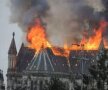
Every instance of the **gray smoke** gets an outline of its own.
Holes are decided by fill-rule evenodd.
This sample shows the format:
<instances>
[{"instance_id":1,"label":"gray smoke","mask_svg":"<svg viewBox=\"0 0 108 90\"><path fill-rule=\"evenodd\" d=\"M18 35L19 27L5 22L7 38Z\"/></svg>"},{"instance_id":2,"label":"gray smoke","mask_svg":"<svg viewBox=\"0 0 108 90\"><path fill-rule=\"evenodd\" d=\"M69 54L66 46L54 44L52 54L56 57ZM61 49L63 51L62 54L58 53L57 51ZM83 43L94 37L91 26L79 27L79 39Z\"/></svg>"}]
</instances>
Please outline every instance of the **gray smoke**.
<instances>
[{"instance_id":1,"label":"gray smoke","mask_svg":"<svg viewBox=\"0 0 108 90\"><path fill-rule=\"evenodd\" d=\"M97 23L102 17L101 13L100 13L104 8L102 3L101 0L11 0L10 7L11 5L11 13L12 11L11 18L11 22L16 23L19 25L24 32L27 32L28 28L34 23L34 19L39 16L40 16L44 23L46 23L46 31L48 40L54 45L56 45L63 46L64 43L67 43L69 45L73 43L77 43L81 40L83 32L86 28L90 34L90 36L92 32L92 28L97 25Z\"/></svg>"},{"instance_id":2,"label":"gray smoke","mask_svg":"<svg viewBox=\"0 0 108 90\"><path fill-rule=\"evenodd\" d=\"M102 2L104 6L105 10L104 8L103 14L105 18L105 19L108 23L108 0L102 0ZM108 47L108 26L103 34L106 40L107 44Z\"/></svg>"},{"instance_id":3,"label":"gray smoke","mask_svg":"<svg viewBox=\"0 0 108 90\"><path fill-rule=\"evenodd\" d=\"M10 5L12 14L11 15L11 22L16 23L21 27L23 31L26 31L30 24L31 25L33 22L35 17L39 16L39 15L43 17L44 15L45 17L45 14L49 7L48 6L46 0L11 0L11 1Z\"/></svg>"}]
</instances>

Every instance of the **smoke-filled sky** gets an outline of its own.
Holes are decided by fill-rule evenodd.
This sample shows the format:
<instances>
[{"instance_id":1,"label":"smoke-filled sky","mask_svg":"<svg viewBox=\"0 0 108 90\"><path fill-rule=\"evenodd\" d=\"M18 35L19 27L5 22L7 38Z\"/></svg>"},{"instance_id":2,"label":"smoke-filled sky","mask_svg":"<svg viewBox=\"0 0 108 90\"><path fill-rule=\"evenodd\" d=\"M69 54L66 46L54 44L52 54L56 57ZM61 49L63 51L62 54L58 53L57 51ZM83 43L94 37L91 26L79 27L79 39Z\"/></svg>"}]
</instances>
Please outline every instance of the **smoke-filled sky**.
<instances>
[{"instance_id":1,"label":"smoke-filled sky","mask_svg":"<svg viewBox=\"0 0 108 90\"><path fill-rule=\"evenodd\" d=\"M7 54L11 39L12 39L12 33L13 31L16 32L16 36L15 37L17 46L19 49L21 42L22 44L22 38L23 34L27 32L27 28L31 25L36 17L40 16L43 21L46 25L46 31L48 40L52 43L52 44L62 46L64 42L65 43L71 44L73 42L79 42L82 37L82 31L86 28L90 34L92 31L90 28L94 28L93 27L98 24L96 23L101 19L105 18L106 20L108 19L104 17L107 17L108 15L108 10L105 8L108 8L108 0L1 0L0 3L0 46L0 68L4 70L4 74L6 74L8 59ZM108 33L105 33L107 37L107 35Z\"/></svg>"},{"instance_id":2,"label":"smoke-filled sky","mask_svg":"<svg viewBox=\"0 0 108 90\"><path fill-rule=\"evenodd\" d=\"M102 14L105 9L105 8L102 1L100 0L27 0L10 0L11 13L11 22L16 23L17 23L22 30L22 31L27 32L28 28L32 24L33 24L34 19L39 16L46 25L46 32L48 40L54 45L56 45L63 46L65 42L66 43L69 45L73 43L77 43L81 40L83 31L86 29L87 29L91 36L92 29L88 30L88 25L85 24L89 24L90 26L90 28L92 28L97 25L98 27L98 21L99 23L100 19L103 19L103 15Z\"/></svg>"}]
</instances>

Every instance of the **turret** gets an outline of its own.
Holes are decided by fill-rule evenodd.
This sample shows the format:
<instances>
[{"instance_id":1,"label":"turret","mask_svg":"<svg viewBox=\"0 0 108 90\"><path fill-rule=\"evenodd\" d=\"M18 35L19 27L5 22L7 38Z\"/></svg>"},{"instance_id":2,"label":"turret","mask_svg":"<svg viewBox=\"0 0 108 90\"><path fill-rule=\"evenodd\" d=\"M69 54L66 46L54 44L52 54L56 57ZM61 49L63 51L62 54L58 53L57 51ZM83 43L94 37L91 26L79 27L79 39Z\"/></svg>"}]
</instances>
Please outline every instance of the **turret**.
<instances>
[{"instance_id":1,"label":"turret","mask_svg":"<svg viewBox=\"0 0 108 90\"><path fill-rule=\"evenodd\" d=\"M100 51L105 49L103 37L102 37L98 50Z\"/></svg>"},{"instance_id":2,"label":"turret","mask_svg":"<svg viewBox=\"0 0 108 90\"><path fill-rule=\"evenodd\" d=\"M100 56L102 56L102 54L103 54L105 49L103 37L102 38L99 45L98 52L96 59L99 60Z\"/></svg>"},{"instance_id":3,"label":"turret","mask_svg":"<svg viewBox=\"0 0 108 90\"><path fill-rule=\"evenodd\" d=\"M16 58L17 52L14 36L15 38L15 33L13 31L13 37L8 51L8 70L14 70L16 65Z\"/></svg>"}]
</instances>

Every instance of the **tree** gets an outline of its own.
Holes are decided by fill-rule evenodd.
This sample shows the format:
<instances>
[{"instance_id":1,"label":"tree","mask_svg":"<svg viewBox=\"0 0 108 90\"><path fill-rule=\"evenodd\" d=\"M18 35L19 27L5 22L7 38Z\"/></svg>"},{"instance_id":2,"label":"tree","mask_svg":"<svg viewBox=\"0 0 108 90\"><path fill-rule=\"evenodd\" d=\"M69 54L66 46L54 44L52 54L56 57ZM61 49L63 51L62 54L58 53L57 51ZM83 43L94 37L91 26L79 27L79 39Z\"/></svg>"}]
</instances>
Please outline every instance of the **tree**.
<instances>
[{"instance_id":1,"label":"tree","mask_svg":"<svg viewBox=\"0 0 108 90\"><path fill-rule=\"evenodd\" d=\"M81 84L77 84L79 83L75 81L74 84L74 90L87 90L87 86L89 85L90 79L89 81L89 76L88 76L84 74L83 75L83 85L81 87Z\"/></svg>"},{"instance_id":2,"label":"tree","mask_svg":"<svg viewBox=\"0 0 108 90\"><path fill-rule=\"evenodd\" d=\"M89 69L90 75L89 76L84 74L83 75L83 90L84 90L85 87L86 89L87 90L88 84L89 86L92 82L93 86L92 84L90 88L92 88L88 90L107 90L105 88L107 88L107 89L108 90L108 65L106 62L107 59L108 61L107 52L105 49L101 49L98 55L98 59L96 64L95 65L91 65ZM75 86L75 90L81 90L81 84L80 86L77 84L75 84L76 88Z\"/></svg>"},{"instance_id":3,"label":"tree","mask_svg":"<svg viewBox=\"0 0 108 90\"><path fill-rule=\"evenodd\" d=\"M67 90L66 87L66 86L62 81L57 78L51 78L49 82L44 85L44 90Z\"/></svg>"},{"instance_id":4,"label":"tree","mask_svg":"<svg viewBox=\"0 0 108 90\"><path fill-rule=\"evenodd\" d=\"M106 63L107 57L107 53L105 49L103 49L99 52L97 64L96 65L92 65L89 70L90 73L95 82L93 83L96 83L96 86L98 90L105 90L105 86L106 82L108 86L108 84L107 80L108 82L108 64Z\"/></svg>"}]
</instances>

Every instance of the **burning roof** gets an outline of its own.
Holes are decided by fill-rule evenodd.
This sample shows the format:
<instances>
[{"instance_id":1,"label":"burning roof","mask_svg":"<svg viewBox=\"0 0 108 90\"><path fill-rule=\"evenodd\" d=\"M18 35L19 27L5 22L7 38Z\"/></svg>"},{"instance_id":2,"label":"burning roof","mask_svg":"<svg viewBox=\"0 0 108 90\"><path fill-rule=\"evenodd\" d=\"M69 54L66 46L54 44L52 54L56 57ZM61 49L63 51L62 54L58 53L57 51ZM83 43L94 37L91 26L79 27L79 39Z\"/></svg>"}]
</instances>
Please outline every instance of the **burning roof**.
<instances>
[{"instance_id":1,"label":"burning roof","mask_svg":"<svg viewBox=\"0 0 108 90\"><path fill-rule=\"evenodd\" d=\"M107 45L108 44L107 41L108 41L107 37L108 31L106 26L108 26L106 17L107 15L107 0L62 0L27 0L29 1L23 0L10 0L11 2L11 6L12 16L11 18L12 22L17 23L21 28L27 35L27 40L29 43L29 47L34 49L34 48L38 51L41 46L47 47L51 47L55 46L59 47L68 46L68 49L80 49L83 47L78 47L74 45L74 46L71 44L76 43L81 45L79 46L83 46L81 44L84 44L84 48L88 50L95 49L97 49L99 44L102 37L103 36L105 40L105 45ZM52 49L54 52L56 51ZM44 27L43 25L44 23Z\"/></svg>"},{"instance_id":2,"label":"burning roof","mask_svg":"<svg viewBox=\"0 0 108 90\"><path fill-rule=\"evenodd\" d=\"M41 50L37 53L35 53L35 50L29 48L24 46L24 44L22 44L21 48L18 54L18 58L17 67L21 72L24 71L34 73L49 73L47 72L54 73L62 73L69 74L71 72L76 75L81 75L82 62L83 62L84 72L82 72L88 74L88 69L91 64L96 64L96 59L98 52L98 50L72 50L69 52L69 56L67 57L68 56L55 55L50 47L48 48L41 48ZM104 47L103 44L102 39L100 46L101 47L99 48Z\"/></svg>"},{"instance_id":3,"label":"burning roof","mask_svg":"<svg viewBox=\"0 0 108 90\"><path fill-rule=\"evenodd\" d=\"M86 50L98 50L100 42L101 42L101 39L103 39L103 33L106 28L108 25L108 23L104 21L105 20L100 21L99 27L98 28L94 28L94 32L92 36L88 38L85 36L83 38L79 44L74 44L70 46L69 46L66 44L65 43L63 48L61 47L56 46L58 47L56 47L52 45L49 41L46 36L47 36L45 32L46 30L41 23L42 23L40 19L38 17L35 21L37 22L32 26L31 27L30 29L29 27L29 31L27 35L27 41L29 42L29 46L28 47L36 50L36 52L40 52L38 51L42 49L40 48L47 48L47 47L51 48L53 52L55 55L59 55L68 57L69 56L69 52L72 50L83 50L81 49Z\"/></svg>"},{"instance_id":4,"label":"burning roof","mask_svg":"<svg viewBox=\"0 0 108 90\"><path fill-rule=\"evenodd\" d=\"M11 8L12 14L11 18L12 22L17 23L22 29L26 34L27 46L28 47L25 47L19 52L18 57L18 62L22 64L21 66L25 69L27 65L30 69L35 70L48 70L50 69L56 71L56 70L65 72L67 68L68 64L71 69L73 64L71 65L73 59L79 59L75 57L78 57L87 60L94 59L94 55L95 56L98 49L102 39L104 39L104 45L108 47L108 42L107 44L108 39L107 35L108 31L108 21L106 18L108 12L107 7L108 5L107 0L27 0L29 1L23 0L11 0ZM51 52L50 54L47 54L46 48L49 48ZM30 62L34 55L36 55L30 64L30 67L27 64ZM79 60L78 62L79 66L78 64L80 70L80 66L81 62ZM49 69L47 65L47 63L49 65ZM84 53L81 52L83 51ZM83 58L81 57L84 56ZM75 64L77 67L76 63Z\"/></svg>"}]
</instances>

